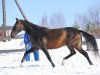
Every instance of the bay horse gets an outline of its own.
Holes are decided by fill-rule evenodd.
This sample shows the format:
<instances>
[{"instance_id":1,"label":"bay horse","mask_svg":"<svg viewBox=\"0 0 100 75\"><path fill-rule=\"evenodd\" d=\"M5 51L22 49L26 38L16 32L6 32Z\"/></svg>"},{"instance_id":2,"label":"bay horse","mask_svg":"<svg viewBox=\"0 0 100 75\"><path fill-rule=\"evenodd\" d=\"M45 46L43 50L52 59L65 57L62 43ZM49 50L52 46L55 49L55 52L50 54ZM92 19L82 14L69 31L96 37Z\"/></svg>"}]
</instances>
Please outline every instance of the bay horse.
<instances>
[{"instance_id":1,"label":"bay horse","mask_svg":"<svg viewBox=\"0 0 100 75\"><path fill-rule=\"evenodd\" d=\"M62 63L63 66L63 61L69 58L75 54L76 54L76 53L75 49L80 52L83 56L85 56L90 65L94 65L93 64L89 57L87 52L82 49L82 34L85 38L87 43L87 45L92 47L93 49L92 51L96 54L94 55L99 55L98 50L97 44L95 39L93 35L89 34L88 33L81 30L78 30L74 28L70 27L61 28L55 29L51 29L44 27L42 27L38 25L32 23L26 20L17 19L16 17L16 22L11 32L11 37L14 38L17 34L23 30L30 36L30 40L32 43L32 48L28 51L25 52L23 57L21 61L21 65L24 62L25 58L25 56L29 53L36 51L34 50L39 50L39 49L43 51L45 54L47 58L50 62L53 68L54 66L55 68L55 65L52 60L49 54L48 49L55 49L63 46L67 46L70 51L70 54L63 58Z\"/></svg>"}]
</instances>

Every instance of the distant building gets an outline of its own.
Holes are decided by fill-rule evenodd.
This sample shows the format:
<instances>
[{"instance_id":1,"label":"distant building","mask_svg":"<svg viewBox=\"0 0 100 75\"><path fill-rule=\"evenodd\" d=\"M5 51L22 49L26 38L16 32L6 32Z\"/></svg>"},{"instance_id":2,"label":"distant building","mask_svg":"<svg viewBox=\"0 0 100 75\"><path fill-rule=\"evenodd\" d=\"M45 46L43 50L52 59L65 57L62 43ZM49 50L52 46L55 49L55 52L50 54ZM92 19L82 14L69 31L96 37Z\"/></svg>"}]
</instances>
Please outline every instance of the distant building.
<instances>
[{"instance_id":1,"label":"distant building","mask_svg":"<svg viewBox=\"0 0 100 75\"><path fill-rule=\"evenodd\" d=\"M9 37L12 29L14 27L12 26L6 26L6 37ZM3 40L4 34L4 30L2 25L0 28L0 41Z\"/></svg>"}]
</instances>

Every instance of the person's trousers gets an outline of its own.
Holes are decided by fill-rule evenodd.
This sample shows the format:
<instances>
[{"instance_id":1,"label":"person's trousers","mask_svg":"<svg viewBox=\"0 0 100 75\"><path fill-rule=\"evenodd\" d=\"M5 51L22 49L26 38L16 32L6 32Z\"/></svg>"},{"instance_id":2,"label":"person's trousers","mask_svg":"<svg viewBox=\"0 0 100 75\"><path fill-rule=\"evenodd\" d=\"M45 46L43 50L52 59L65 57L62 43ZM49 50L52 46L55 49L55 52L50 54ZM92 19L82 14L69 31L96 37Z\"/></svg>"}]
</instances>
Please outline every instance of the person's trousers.
<instances>
[{"instance_id":1,"label":"person's trousers","mask_svg":"<svg viewBox=\"0 0 100 75\"><path fill-rule=\"evenodd\" d=\"M37 61L39 60L39 50L37 50L33 52L34 56L34 60ZM27 54L26 57L26 61L30 61L30 54ZM27 52L30 48L31 50L32 45L30 44L28 44L28 48L27 46L26 50Z\"/></svg>"},{"instance_id":2,"label":"person's trousers","mask_svg":"<svg viewBox=\"0 0 100 75\"><path fill-rule=\"evenodd\" d=\"M37 50L33 52L34 54L34 60L37 61L39 60L39 50Z\"/></svg>"},{"instance_id":3,"label":"person's trousers","mask_svg":"<svg viewBox=\"0 0 100 75\"><path fill-rule=\"evenodd\" d=\"M34 56L34 60L37 61L39 60L39 51L38 50L33 52ZM30 54L29 54L27 55L26 56L26 61L30 61Z\"/></svg>"}]
</instances>

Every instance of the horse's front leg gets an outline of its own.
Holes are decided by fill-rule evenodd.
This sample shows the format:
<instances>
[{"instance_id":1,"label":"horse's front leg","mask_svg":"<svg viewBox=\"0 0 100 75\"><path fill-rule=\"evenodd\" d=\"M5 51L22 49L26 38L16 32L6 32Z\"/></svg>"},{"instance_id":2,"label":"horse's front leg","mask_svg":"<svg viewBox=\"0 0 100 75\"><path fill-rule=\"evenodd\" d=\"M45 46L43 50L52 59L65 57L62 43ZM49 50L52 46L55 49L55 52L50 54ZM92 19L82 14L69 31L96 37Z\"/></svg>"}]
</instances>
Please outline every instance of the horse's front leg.
<instances>
[{"instance_id":1,"label":"horse's front leg","mask_svg":"<svg viewBox=\"0 0 100 75\"><path fill-rule=\"evenodd\" d=\"M33 46L31 49L25 52L23 57L21 61L21 67L22 65L22 64L25 60L26 55L29 53L33 52L34 51Z\"/></svg>"},{"instance_id":2,"label":"horse's front leg","mask_svg":"<svg viewBox=\"0 0 100 75\"><path fill-rule=\"evenodd\" d=\"M55 67L55 65L51 59L51 58L48 51L47 50L43 50L43 51L48 59L52 65L52 67Z\"/></svg>"},{"instance_id":3,"label":"horse's front leg","mask_svg":"<svg viewBox=\"0 0 100 75\"><path fill-rule=\"evenodd\" d=\"M42 50L45 54L48 59L52 65L52 67L55 67L55 65L52 60L50 56L46 46L42 46Z\"/></svg>"}]
</instances>

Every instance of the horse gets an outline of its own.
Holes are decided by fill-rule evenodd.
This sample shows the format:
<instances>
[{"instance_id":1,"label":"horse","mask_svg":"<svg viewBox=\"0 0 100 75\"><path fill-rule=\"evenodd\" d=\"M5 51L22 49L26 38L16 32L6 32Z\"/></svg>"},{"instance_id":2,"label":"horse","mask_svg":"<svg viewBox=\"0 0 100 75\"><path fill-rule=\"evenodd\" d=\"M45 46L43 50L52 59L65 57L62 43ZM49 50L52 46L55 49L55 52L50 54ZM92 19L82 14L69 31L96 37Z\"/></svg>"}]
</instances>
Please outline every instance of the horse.
<instances>
[{"instance_id":1,"label":"horse","mask_svg":"<svg viewBox=\"0 0 100 75\"><path fill-rule=\"evenodd\" d=\"M75 48L78 51L86 58L90 65L94 65L93 64L89 57L87 52L86 51L82 49L82 36L84 36L87 44L88 46L86 47L91 46L93 50L92 50L96 56L99 55L98 48L96 41L94 36L84 31L75 29L76 28L70 27L66 27L54 29L50 29L45 27L42 27L38 25L32 23L26 20L18 19L16 17L16 21L11 32L10 36L13 38L20 32L23 30L30 36L30 40L32 43L32 48L28 51L25 52L23 57L21 61L21 65L25 60L25 56L29 53L34 52L36 50L42 50L45 54L50 63L51 63L52 67L55 67L55 64L54 64L48 51L49 48L51 50L62 47L63 46L67 46L70 51L70 54L63 58L62 62L62 66L64 64L64 60L66 60L72 56L76 54Z\"/></svg>"}]
</instances>

